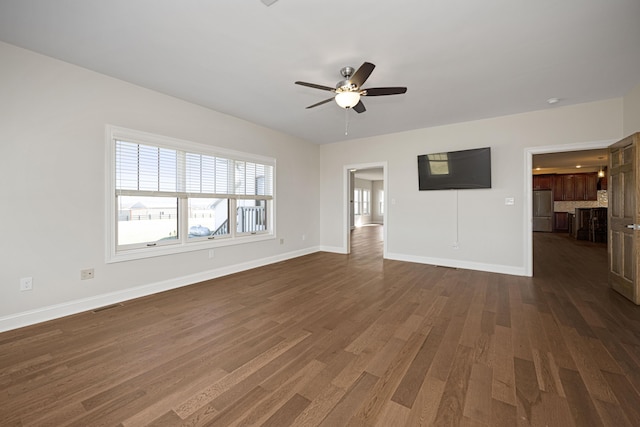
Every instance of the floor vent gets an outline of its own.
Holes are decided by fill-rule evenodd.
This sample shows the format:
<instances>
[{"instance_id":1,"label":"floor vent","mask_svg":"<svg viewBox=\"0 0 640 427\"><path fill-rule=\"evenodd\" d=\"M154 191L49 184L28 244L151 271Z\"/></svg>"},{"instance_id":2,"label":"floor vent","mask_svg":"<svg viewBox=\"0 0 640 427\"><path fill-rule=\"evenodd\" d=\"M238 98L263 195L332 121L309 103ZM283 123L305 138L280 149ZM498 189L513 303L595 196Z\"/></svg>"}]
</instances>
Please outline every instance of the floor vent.
<instances>
[{"instance_id":1,"label":"floor vent","mask_svg":"<svg viewBox=\"0 0 640 427\"><path fill-rule=\"evenodd\" d=\"M109 305L92 310L93 313L97 313L100 312L114 308L122 306L123 304L118 303L116 304Z\"/></svg>"}]
</instances>

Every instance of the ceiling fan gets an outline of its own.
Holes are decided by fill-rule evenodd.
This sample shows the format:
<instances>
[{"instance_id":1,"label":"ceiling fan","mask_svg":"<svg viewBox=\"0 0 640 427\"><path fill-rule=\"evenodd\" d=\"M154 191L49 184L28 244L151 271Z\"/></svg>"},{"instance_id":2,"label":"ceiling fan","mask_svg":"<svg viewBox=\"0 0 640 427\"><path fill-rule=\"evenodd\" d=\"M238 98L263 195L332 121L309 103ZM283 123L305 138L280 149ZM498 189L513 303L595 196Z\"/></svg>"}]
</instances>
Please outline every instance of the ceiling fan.
<instances>
[{"instance_id":1,"label":"ceiling fan","mask_svg":"<svg viewBox=\"0 0 640 427\"><path fill-rule=\"evenodd\" d=\"M336 103L341 107L347 109L351 108L358 113L367 111L361 100L361 96L381 96L403 94L407 91L407 87L395 87L363 88L362 86L366 81L376 66L368 62L364 62L356 71L353 67L347 66L341 69L340 74L346 79L337 83L335 88L296 80L295 84L332 92L336 94L332 97L324 100L315 104L306 107L307 109L316 107L329 102L335 99Z\"/></svg>"}]
</instances>

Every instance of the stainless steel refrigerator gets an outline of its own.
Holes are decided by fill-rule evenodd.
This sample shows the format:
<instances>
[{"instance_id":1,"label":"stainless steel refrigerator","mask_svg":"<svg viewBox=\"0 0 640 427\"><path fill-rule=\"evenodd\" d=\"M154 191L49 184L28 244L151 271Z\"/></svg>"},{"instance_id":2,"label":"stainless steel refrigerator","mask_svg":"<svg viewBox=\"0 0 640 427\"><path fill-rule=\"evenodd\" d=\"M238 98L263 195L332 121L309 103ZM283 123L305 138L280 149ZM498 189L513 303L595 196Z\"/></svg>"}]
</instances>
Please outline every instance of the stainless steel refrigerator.
<instances>
[{"instance_id":1,"label":"stainless steel refrigerator","mask_svg":"<svg viewBox=\"0 0 640 427\"><path fill-rule=\"evenodd\" d=\"M549 232L553 231L553 198L551 190L533 190L533 231L538 231Z\"/></svg>"}]
</instances>

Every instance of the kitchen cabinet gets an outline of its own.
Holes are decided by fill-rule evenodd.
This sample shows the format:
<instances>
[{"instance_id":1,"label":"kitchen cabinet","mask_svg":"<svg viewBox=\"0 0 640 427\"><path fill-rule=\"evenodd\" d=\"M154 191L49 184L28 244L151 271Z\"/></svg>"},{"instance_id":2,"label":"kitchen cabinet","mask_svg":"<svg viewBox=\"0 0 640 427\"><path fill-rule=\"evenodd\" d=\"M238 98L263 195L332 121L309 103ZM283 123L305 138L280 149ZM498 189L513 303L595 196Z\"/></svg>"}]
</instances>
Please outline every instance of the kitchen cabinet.
<instances>
[{"instance_id":1,"label":"kitchen cabinet","mask_svg":"<svg viewBox=\"0 0 640 427\"><path fill-rule=\"evenodd\" d=\"M597 200L597 193L598 179L596 173L584 173L582 174L566 174L556 175L552 183L554 197L554 201L592 201Z\"/></svg>"},{"instance_id":2,"label":"kitchen cabinet","mask_svg":"<svg viewBox=\"0 0 640 427\"><path fill-rule=\"evenodd\" d=\"M605 176L601 178L599 178L598 184L597 184L600 190L607 190L607 185L608 181L606 173Z\"/></svg>"},{"instance_id":3,"label":"kitchen cabinet","mask_svg":"<svg viewBox=\"0 0 640 427\"><path fill-rule=\"evenodd\" d=\"M553 187L551 186L552 180L552 175L534 175L533 178L533 189L536 190L545 190L550 189Z\"/></svg>"},{"instance_id":4,"label":"kitchen cabinet","mask_svg":"<svg viewBox=\"0 0 640 427\"><path fill-rule=\"evenodd\" d=\"M564 199L564 192L562 175L556 175L552 181L552 190L554 197L554 201L563 201Z\"/></svg>"},{"instance_id":5,"label":"kitchen cabinet","mask_svg":"<svg viewBox=\"0 0 640 427\"><path fill-rule=\"evenodd\" d=\"M598 180L597 173L592 174L585 174L586 185L585 188L585 200L597 200Z\"/></svg>"},{"instance_id":6,"label":"kitchen cabinet","mask_svg":"<svg viewBox=\"0 0 640 427\"><path fill-rule=\"evenodd\" d=\"M554 212L554 232L565 232L563 233L569 232L569 214L566 212Z\"/></svg>"},{"instance_id":7,"label":"kitchen cabinet","mask_svg":"<svg viewBox=\"0 0 640 427\"><path fill-rule=\"evenodd\" d=\"M576 208L575 211L576 230L575 237L579 240L589 240L593 242L607 242L607 208Z\"/></svg>"}]
</instances>

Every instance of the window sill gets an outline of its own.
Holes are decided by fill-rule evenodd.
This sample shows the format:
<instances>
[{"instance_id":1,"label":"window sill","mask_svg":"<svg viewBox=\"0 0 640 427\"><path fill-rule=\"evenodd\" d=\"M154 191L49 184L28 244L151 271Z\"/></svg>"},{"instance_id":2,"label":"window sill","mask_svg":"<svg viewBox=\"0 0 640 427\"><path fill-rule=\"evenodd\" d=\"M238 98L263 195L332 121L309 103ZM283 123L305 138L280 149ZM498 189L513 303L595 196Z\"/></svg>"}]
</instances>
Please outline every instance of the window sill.
<instances>
[{"instance_id":1,"label":"window sill","mask_svg":"<svg viewBox=\"0 0 640 427\"><path fill-rule=\"evenodd\" d=\"M228 246L232 246L270 240L275 240L275 235L264 233L262 234L248 235L244 235L233 238L222 238L219 240L205 240L194 242L172 244L155 247L149 247L126 250L122 250L118 252L109 254L105 262L108 264L113 263L143 259L182 253L211 249Z\"/></svg>"}]
</instances>

